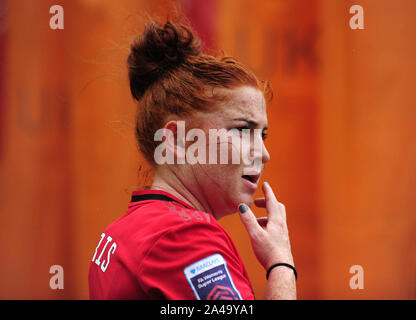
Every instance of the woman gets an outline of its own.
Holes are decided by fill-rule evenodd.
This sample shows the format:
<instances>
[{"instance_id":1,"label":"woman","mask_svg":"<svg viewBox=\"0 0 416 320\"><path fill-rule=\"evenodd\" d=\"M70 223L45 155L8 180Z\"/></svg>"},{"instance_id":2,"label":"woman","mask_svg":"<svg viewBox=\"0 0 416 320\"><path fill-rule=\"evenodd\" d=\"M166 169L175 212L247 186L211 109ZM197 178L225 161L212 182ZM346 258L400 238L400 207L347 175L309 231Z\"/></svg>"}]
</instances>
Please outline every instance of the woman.
<instances>
[{"instance_id":1,"label":"woman","mask_svg":"<svg viewBox=\"0 0 416 320\"><path fill-rule=\"evenodd\" d=\"M296 277L286 223L285 207L277 201L269 183L262 184L264 198L256 199L254 203L268 211L268 218L256 219L250 208L264 164L271 159L263 143L267 130L266 97L270 93L268 85L260 81L248 70L232 58L220 58L202 54L200 41L187 26L168 22L163 26L153 22L147 24L143 34L133 40L127 62L132 95L138 102L136 134L141 153L153 167L154 179L150 189L134 191L126 214L111 224L102 234L92 258L89 275L90 297L94 299L254 299L254 294L244 265L230 237L216 220L239 210L240 217L249 234L255 255L267 272L268 283L264 299L296 299Z\"/></svg>"}]
</instances>

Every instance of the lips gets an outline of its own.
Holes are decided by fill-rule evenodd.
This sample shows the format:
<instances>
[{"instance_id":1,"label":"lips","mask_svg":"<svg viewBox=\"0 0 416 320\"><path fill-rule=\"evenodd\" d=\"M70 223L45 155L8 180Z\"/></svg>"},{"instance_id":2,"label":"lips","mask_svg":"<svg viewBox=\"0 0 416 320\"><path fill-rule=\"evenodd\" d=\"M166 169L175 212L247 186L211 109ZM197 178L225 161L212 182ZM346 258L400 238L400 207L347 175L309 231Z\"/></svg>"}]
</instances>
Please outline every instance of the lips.
<instances>
[{"instance_id":1,"label":"lips","mask_svg":"<svg viewBox=\"0 0 416 320\"><path fill-rule=\"evenodd\" d=\"M244 175L241 177L251 182L252 183L257 184L258 181L260 176L259 174L255 175Z\"/></svg>"},{"instance_id":2,"label":"lips","mask_svg":"<svg viewBox=\"0 0 416 320\"><path fill-rule=\"evenodd\" d=\"M260 174L254 174L252 175L243 175L242 177L244 181L245 184L253 191L254 191L258 188L257 183L260 177Z\"/></svg>"}]
</instances>

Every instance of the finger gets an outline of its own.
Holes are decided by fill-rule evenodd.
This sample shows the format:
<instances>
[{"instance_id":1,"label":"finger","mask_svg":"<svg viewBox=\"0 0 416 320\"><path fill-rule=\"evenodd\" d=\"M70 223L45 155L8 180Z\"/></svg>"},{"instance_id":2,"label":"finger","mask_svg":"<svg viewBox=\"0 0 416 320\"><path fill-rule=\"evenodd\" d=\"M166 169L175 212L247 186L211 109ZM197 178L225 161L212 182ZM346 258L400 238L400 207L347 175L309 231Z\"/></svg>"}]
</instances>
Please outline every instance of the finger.
<instances>
[{"instance_id":1,"label":"finger","mask_svg":"<svg viewBox=\"0 0 416 320\"><path fill-rule=\"evenodd\" d=\"M274 219L280 212L281 208L280 204L276 198L274 193L269 183L265 182L262 186L263 192L265 196L266 209L270 218L270 219Z\"/></svg>"},{"instance_id":2,"label":"finger","mask_svg":"<svg viewBox=\"0 0 416 320\"><path fill-rule=\"evenodd\" d=\"M266 217L260 217L256 219L258 220L257 221L259 225L263 228L265 228L267 226L268 218Z\"/></svg>"},{"instance_id":3,"label":"finger","mask_svg":"<svg viewBox=\"0 0 416 320\"><path fill-rule=\"evenodd\" d=\"M254 200L254 202L257 207L266 208L266 203L265 198L258 198Z\"/></svg>"},{"instance_id":4,"label":"finger","mask_svg":"<svg viewBox=\"0 0 416 320\"><path fill-rule=\"evenodd\" d=\"M277 199L269 183L268 182L264 182L262 186L263 194L264 192L266 202L268 202L270 200L276 201L277 203Z\"/></svg>"},{"instance_id":5,"label":"finger","mask_svg":"<svg viewBox=\"0 0 416 320\"><path fill-rule=\"evenodd\" d=\"M250 236L251 237L256 234L256 232L262 231L262 230L258 222L256 217L248 206L244 204L240 204L238 208L240 215L241 220Z\"/></svg>"}]
</instances>

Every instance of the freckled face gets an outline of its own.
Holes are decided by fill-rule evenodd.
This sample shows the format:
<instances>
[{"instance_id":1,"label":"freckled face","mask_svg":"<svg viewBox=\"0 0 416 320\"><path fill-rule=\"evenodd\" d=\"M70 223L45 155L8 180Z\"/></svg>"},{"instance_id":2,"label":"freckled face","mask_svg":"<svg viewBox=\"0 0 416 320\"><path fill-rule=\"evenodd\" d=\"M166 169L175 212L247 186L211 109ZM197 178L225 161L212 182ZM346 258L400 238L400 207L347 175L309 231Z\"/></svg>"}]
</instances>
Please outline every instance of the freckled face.
<instances>
[{"instance_id":1,"label":"freckled face","mask_svg":"<svg viewBox=\"0 0 416 320\"><path fill-rule=\"evenodd\" d=\"M209 206L217 219L229 214L236 212L238 204L243 203L250 205L265 163L271 159L264 145L264 140L267 130L266 104L262 92L256 88L244 86L233 89L223 89L231 98L221 104L218 110L200 115L201 129L205 132L207 139L207 164L201 164L191 165L187 173L193 181L195 196L202 197ZM208 145L211 128L220 133L215 142L217 151L217 161L213 164L208 164L208 157L210 150ZM227 151L228 155L224 164L220 162L220 155L222 151ZM238 157L232 159L233 151Z\"/></svg>"}]
</instances>

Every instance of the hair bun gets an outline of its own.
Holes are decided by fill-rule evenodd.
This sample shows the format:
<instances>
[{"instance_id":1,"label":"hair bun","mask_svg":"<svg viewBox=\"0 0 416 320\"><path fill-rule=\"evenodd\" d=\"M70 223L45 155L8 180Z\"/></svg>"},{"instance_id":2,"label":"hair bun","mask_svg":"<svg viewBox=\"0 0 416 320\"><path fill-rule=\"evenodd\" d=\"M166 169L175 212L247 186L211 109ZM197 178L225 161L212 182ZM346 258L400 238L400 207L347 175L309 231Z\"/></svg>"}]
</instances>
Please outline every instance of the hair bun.
<instances>
[{"instance_id":1,"label":"hair bun","mask_svg":"<svg viewBox=\"0 0 416 320\"><path fill-rule=\"evenodd\" d=\"M188 56L198 56L201 52L201 43L199 39L195 37L190 29L184 25L176 24L169 21L163 26L155 22L151 22L146 25L143 33L134 39L131 44L131 51L127 60L127 64L129 73L130 87L133 96L137 101L141 98L148 87L158 79L167 71L179 65L185 61Z\"/></svg>"}]
</instances>

